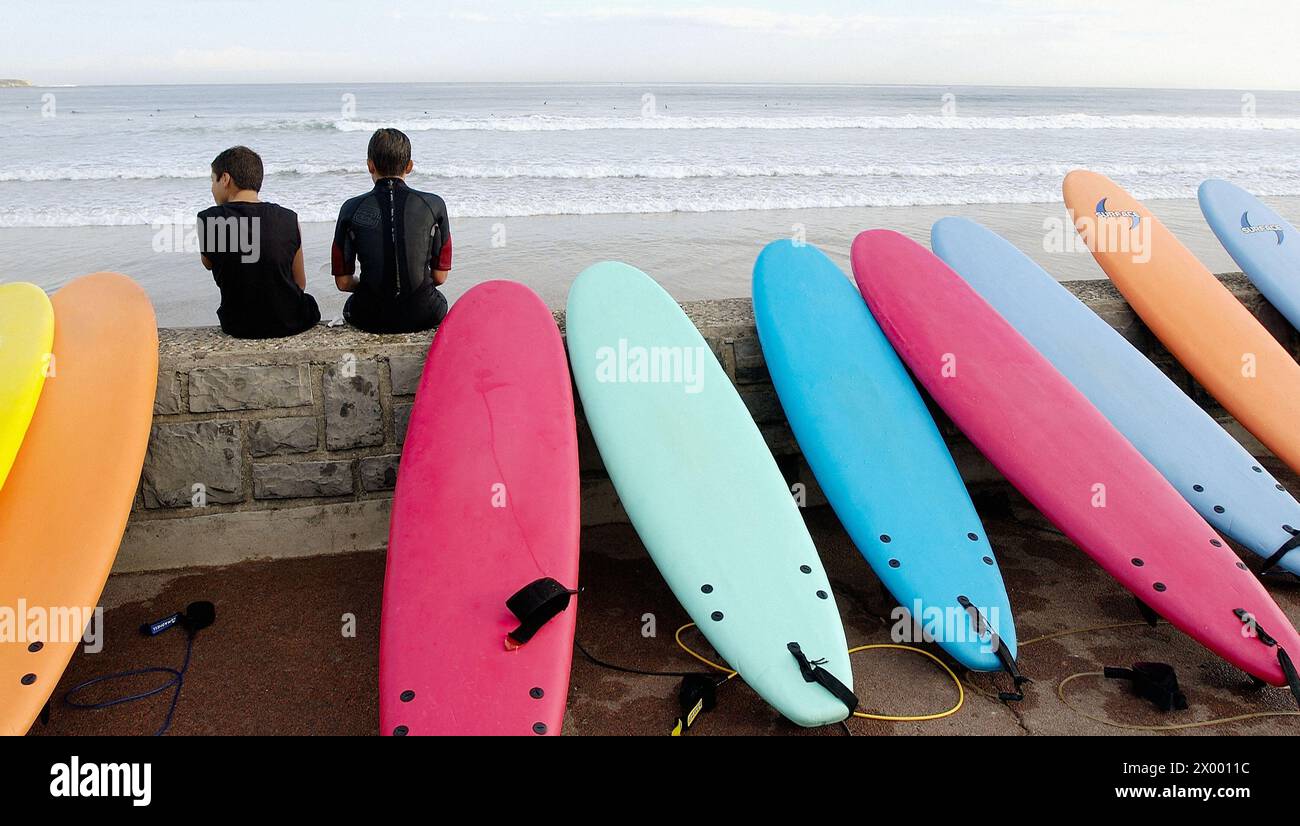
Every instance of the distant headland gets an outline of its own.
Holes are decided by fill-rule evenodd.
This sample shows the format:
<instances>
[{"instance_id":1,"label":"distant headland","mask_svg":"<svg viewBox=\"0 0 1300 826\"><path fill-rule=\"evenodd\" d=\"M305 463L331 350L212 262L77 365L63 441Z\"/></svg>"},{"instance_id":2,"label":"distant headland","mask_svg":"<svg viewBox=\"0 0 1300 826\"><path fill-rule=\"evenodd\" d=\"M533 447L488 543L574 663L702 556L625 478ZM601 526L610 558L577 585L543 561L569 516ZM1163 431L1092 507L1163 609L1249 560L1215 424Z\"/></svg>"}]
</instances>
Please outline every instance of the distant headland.
<instances>
[{"instance_id":1,"label":"distant headland","mask_svg":"<svg viewBox=\"0 0 1300 826\"><path fill-rule=\"evenodd\" d=\"M31 87L32 85L30 81L19 79L8 79L0 78L0 88Z\"/></svg>"}]
</instances>

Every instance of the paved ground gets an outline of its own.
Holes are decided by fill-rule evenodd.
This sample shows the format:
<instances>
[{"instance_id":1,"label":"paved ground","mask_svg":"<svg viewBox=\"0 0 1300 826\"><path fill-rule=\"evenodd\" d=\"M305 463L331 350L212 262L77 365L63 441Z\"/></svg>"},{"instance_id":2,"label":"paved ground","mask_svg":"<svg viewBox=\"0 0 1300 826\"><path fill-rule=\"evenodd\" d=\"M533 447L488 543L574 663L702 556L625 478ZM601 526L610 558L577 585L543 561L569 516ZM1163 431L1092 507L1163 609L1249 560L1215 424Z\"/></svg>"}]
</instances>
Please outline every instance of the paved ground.
<instances>
[{"instance_id":1,"label":"paved ground","mask_svg":"<svg viewBox=\"0 0 1300 826\"><path fill-rule=\"evenodd\" d=\"M162 575L140 574L113 577L105 594L107 636L104 654L75 656L57 692L97 674L152 665L177 665L183 653L183 636L174 633L150 640L139 636L135 628L202 598L217 602L218 623L199 637L173 728L173 734L320 734L365 735L377 734L377 641L384 554L373 552ZM851 720L852 734L1103 734L1119 732L1070 711L1056 696L1057 685L1068 675L1150 659L1175 665L1192 708L1166 716L1131 695L1125 685L1088 677L1071 684L1070 699L1087 713L1130 724L1154 725L1296 708L1283 689L1254 689L1244 676L1168 626L1106 630L1026 646L1021 655L1022 669L1035 680L1024 702L1008 707L985 694L1004 677L970 676L966 704L955 717L917 724ZM1069 629L1140 620L1131 597L1029 508L999 500L978 503L1003 568L1022 640ZM692 670L694 663L674 646L673 631L687 620L629 526L612 526L585 530L579 641L602 659L647 670ZM676 713L676 680L603 671L579 656L575 660L565 735L667 734ZM891 602L827 508L809 511L808 520L834 585L851 645L889 641ZM955 686L933 663L907 652L871 651L855 658L856 690L867 710L905 716L943 710L955 700ZM692 734L842 734L837 728L808 733L786 722L737 681L721 689L719 709L703 718ZM55 707L50 725L36 724L33 734L141 734L154 732L166 711L165 696L117 709L87 712ZM1185 733L1300 733L1300 719L1271 717ZM1300 621L1300 582L1270 576L1267 586L1294 621ZM657 637L642 637L642 616L656 617ZM356 636L342 635L342 616L355 615Z\"/></svg>"}]
</instances>

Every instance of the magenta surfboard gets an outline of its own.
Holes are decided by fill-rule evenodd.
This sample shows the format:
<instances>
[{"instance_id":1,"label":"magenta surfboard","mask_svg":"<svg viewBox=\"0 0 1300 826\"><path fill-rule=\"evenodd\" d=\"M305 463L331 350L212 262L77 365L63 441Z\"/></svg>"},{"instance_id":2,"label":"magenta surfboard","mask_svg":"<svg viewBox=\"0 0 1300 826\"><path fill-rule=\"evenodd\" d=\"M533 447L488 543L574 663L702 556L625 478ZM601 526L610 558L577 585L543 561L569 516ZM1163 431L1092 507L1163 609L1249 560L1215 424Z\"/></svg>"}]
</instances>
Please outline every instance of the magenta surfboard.
<instances>
[{"instance_id":1,"label":"magenta surfboard","mask_svg":"<svg viewBox=\"0 0 1300 826\"><path fill-rule=\"evenodd\" d=\"M516 282L494 281L476 286L458 300L436 334L423 372L402 455L391 520L380 633L380 727L384 735L559 735L567 698L577 611L576 598L520 646L507 639L522 623L506 602L530 584L549 579L566 589L577 589L579 546L579 473L572 387L563 342L550 311L534 292Z\"/></svg>"},{"instance_id":2,"label":"magenta surfboard","mask_svg":"<svg viewBox=\"0 0 1300 826\"><path fill-rule=\"evenodd\" d=\"M1287 683L1282 662L1300 653L1300 636L1254 575L1199 515L1085 397L950 268L930 252L897 232L877 230L860 234L853 245L852 262L858 285L882 329L919 381L954 422L1016 488L1099 565L1159 615L1238 668L1277 686ZM1242 633L1256 627L1266 634Z\"/></svg>"}]
</instances>

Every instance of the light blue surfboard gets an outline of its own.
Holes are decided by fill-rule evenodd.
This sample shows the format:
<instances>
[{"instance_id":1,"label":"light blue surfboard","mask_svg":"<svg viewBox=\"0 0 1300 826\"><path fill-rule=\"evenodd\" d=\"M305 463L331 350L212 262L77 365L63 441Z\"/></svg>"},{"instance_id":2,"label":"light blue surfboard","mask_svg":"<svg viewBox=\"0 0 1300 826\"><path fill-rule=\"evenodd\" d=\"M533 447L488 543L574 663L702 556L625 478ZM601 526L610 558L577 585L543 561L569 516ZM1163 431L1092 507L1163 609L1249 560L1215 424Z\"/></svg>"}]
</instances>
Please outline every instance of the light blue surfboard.
<instances>
[{"instance_id":1,"label":"light blue surfboard","mask_svg":"<svg viewBox=\"0 0 1300 826\"><path fill-rule=\"evenodd\" d=\"M1300 235L1292 225L1250 193L1226 181L1212 179L1204 182L1198 192L1199 202L1204 216L1221 243L1244 273L1259 290L1295 327L1300 328Z\"/></svg>"},{"instance_id":2,"label":"light blue surfboard","mask_svg":"<svg viewBox=\"0 0 1300 826\"><path fill-rule=\"evenodd\" d=\"M933 225L932 249L1068 378L1163 475L1212 526L1263 557L1271 557L1293 538L1288 528L1300 526L1300 505L1242 446L1121 335L1023 253L996 234L973 221L947 217ZM1292 573L1300 572L1300 552L1285 554L1279 565Z\"/></svg>"},{"instance_id":3,"label":"light blue surfboard","mask_svg":"<svg viewBox=\"0 0 1300 826\"><path fill-rule=\"evenodd\" d=\"M828 578L790 490L751 415L710 348L678 304L647 275L622 263L603 263L584 271L570 288L566 324L572 371L594 438L626 512L670 588L710 643L756 692L788 719L807 727L845 720L850 709L826 688L807 680L789 645L796 642L807 661L819 661L846 688L853 685L845 635Z\"/></svg>"},{"instance_id":4,"label":"light blue surfboard","mask_svg":"<svg viewBox=\"0 0 1300 826\"><path fill-rule=\"evenodd\" d=\"M968 601L999 636L1013 661L1016 653L1015 628L1004 582L982 525L950 453L917 388L856 289L843 272L816 247L783 241L770 244L757 259L753 280L754 310L763 353L782 405L802 451L827 498L852 540L885 586L934 641L967 668L990 672L1002 668L992 639L962 600Z\"/></svg>"}]
</instances>

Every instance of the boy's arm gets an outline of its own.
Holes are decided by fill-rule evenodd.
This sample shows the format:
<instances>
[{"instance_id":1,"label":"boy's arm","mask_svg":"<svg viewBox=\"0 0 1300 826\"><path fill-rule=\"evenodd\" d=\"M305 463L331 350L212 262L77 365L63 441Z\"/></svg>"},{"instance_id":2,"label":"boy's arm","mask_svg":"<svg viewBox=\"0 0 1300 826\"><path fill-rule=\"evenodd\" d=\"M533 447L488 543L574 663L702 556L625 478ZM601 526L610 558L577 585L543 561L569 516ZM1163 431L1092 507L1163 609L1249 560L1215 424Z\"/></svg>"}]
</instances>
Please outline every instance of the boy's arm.
<instances>
[{"instance_id":1,"label":"boy's arm","mask_svg":"<svg viewBox=\"0 0 1300 826\"><path fill-rule=\"evenodd\" d=\"M355 274L356 264L356 253L350 241L350 222L348 216L348 206L345 202L337 221L331 253L331 271L335 279L337 289L343 292L354 293L359 285L359 280Z\"/></svg>"},{"instance_id":2,"label":"boy's arm","mask_svg":"<svg viewBox=\"0 0 1300 826\"><path fill-rule=\"evenodd\" d=\"M203 245L205 236L205 221L204 214L200 213L197 218L196 226L201 262L206 270L212 271L214 267L213 263L208 257L203 249Z\"/></svg>"},{"instance_id":3,"label":"boy's arm","mask_svg":"<svg viewBox=\"0 0 1300 826\"><path fill-rule=\"evenodd\" d=\"M292 273L294 281L300 289L305 291L307 286L305 264L305 260L300 225L298 225L298 248L292 263Z\"/></svg>"},{"instance_id":4,"label":"boy's arm","mask_svg":"<svg viewBox=\"0 0 1300 826\"><path fill-rule=\"evenodd\" d=\"M452 266L453 244L447 212L444 204L440 214L438 223L440 236L442 240L437 260L432 263L432 276L436 286L443 286L448 279L450 270Z\"/></svg>"}]
</instances>

